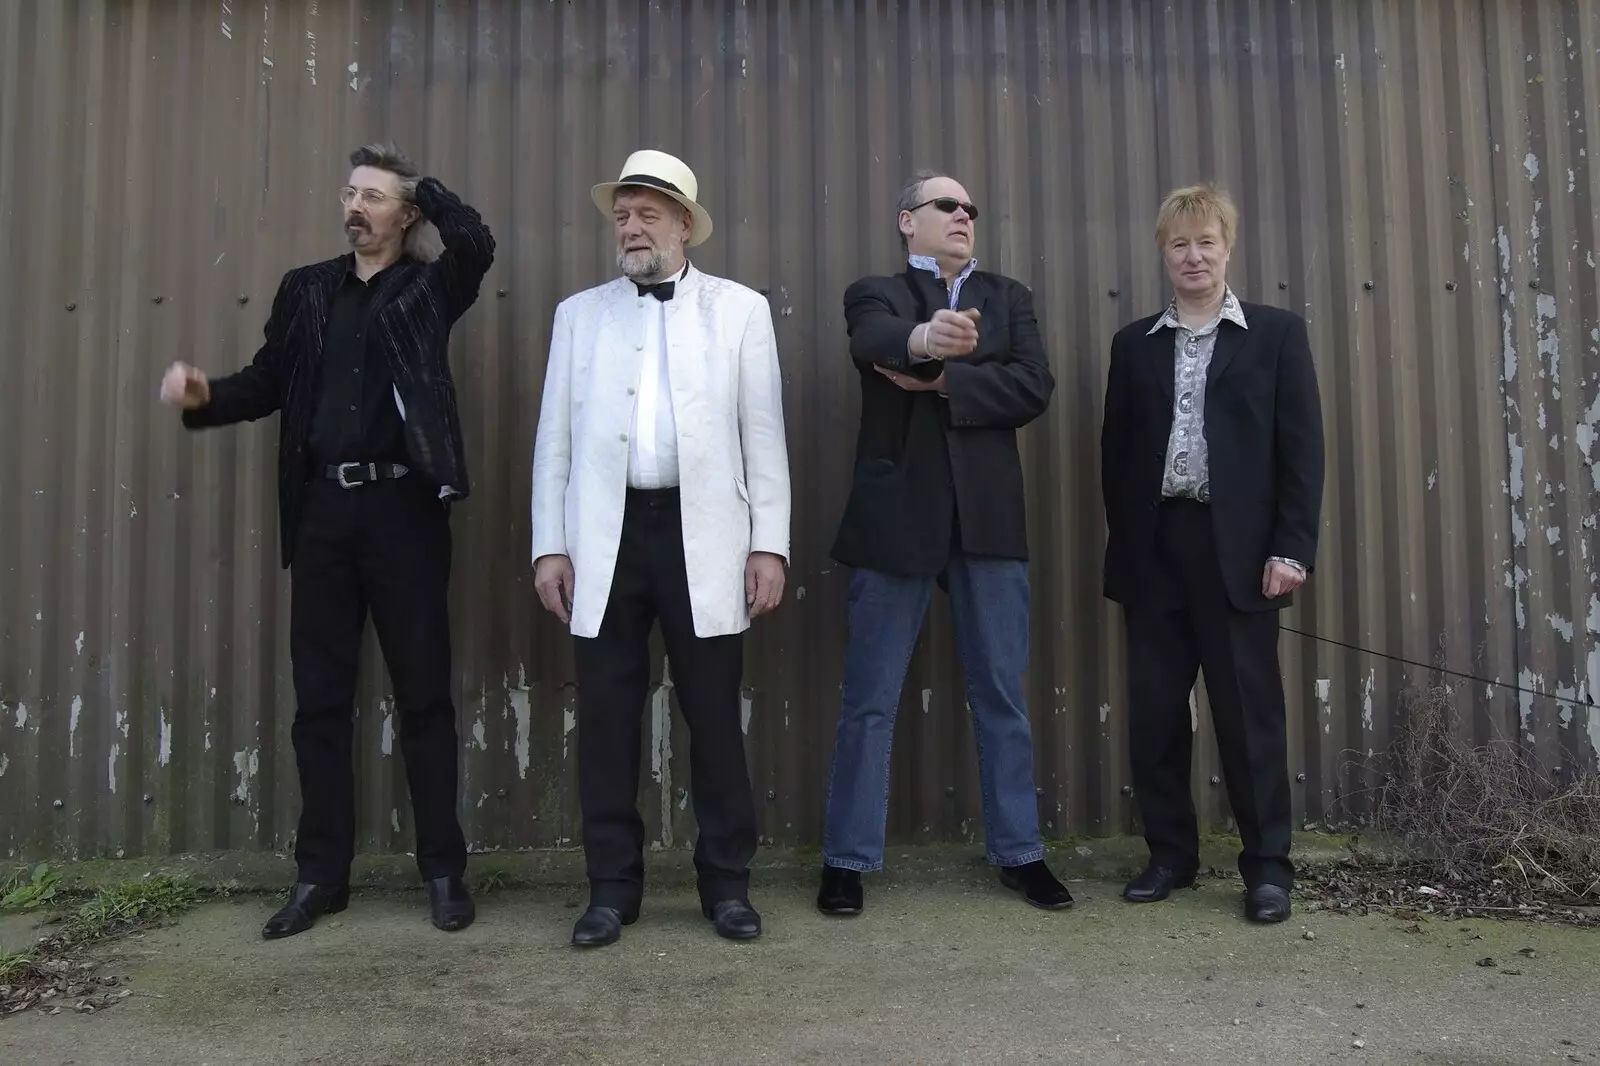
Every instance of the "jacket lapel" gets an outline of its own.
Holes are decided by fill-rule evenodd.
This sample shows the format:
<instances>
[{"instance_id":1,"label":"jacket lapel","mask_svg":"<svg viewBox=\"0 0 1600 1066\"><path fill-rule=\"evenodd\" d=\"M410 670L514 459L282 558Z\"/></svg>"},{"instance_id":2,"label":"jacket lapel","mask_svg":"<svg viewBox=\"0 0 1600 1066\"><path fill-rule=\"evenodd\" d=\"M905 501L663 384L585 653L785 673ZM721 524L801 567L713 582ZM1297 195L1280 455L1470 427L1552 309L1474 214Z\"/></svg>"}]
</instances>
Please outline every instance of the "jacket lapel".
<instances>
[{"instance_id":1,"label":"jacket lapel","mask_svg":"<svg viewBox=\"0 0 1600 1066\"><path fill-rule=\"evenodd\" d=\"M349 268L348 258L342 257L328 264L328 268L319 272L310 291L309 323L312 330L315 343L310 346L310 355L314 361L320 362L325 337L326 325L332 296L344 279Z\"/></svg>"},{"instance_id":2,"label":"jacket lapel","mask_svg":"<svg viewBox=\"0 0 1600 1066\"><path fill-rule=\"evenodd\" d=\"M1208 394L1234 359L1244 344L1248 331L1225 319L1219 326L1216 342L1207 374L1206 388Z\"/></svg>"},{"instance_id":3,"label":"jacket lapel","mask_svg":"<svg viewBox=\"0 0 1600 1066\"><path fill-rule=\"evenodd\" d=\"M1144 337L1145 357L1140 362L1156 382L1166 402L1166 408L1170 412L1174 401L1176 345L1174 329L1166 327Z\"/></svg>"}]
</instances>

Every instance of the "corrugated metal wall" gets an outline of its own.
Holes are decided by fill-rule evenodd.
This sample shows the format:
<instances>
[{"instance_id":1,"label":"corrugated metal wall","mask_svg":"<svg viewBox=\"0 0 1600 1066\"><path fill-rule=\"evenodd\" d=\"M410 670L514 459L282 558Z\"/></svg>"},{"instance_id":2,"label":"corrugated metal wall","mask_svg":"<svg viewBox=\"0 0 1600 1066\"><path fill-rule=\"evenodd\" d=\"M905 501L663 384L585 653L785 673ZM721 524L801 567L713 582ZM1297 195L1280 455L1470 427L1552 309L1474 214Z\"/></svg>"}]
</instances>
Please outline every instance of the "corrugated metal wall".
<instances>
[{"instance_id":1,"label":"corrugated metal wall","mask_svg":"<svg viewBox=\"0 0 1600 1066\"><path fill-rule=\"evenodd\" d=\"M1479 737L1516 730L1548 758L1593 761L1600 734L1600 574L1593 559L1600 421L1600 324L1595 267L1599 172L1587 151L1600 97L1600 7L1586 0L1066 2L371 0L0 0L0 346L0 847L7 853L129 853L284 845L297 803L288 733L287 582L276 566L274 424L188 437L154 398L159 371L174 357L227 371L249 358L281 272L341 248L335 192L354 144L392 136L484 212L501 244L482 299L455 331L455 357L477 493L456 515L455 628L470 841L487 849L575 842L573 675L568 641L537 607L527 557L529 463L550 318L559 297L611 275L608 233L585 194L641 145L680 152L696 168L719 229L698 262L771 293L785 373L795 492L793 596L748 642L748 738L768 839L816 840L840 675L845 577L826 555L845 496L857 403L839 297L856 275L895 268L892 197L913 166L950 168L983 204L982 260L1034 286L1059 384L1051 414L1024 434L1035 554L1033 701L1042 805L1051 835L1132 829L1119 617L1099 597L1098 421L1108 343L1118 325L1159 308L1165 290L1149 227L1167 188L1212 176L1234 190L1245 216L1231 278L1242 296L1294 308L1311 320L1331 445L1324 548L1315 582L1285 624L1332 640L1285 635L1296 802L1309 820L1325 816L1351 788L1350 754L1386 743L1401 688L1424 673L1341 644L1433 661L1550 698L1468 683L1458 693ZM936 608L906 687L890 822L896 840L973 839L981 834L975 766L946 613ZM406 849L410 820L376 646L359 703L362 847ZM662 690L650 705L650 839L681 846L693 833L685 795L687 737ZM1196 789L1209 818L1226 817L1212 744L1198 747Z\"/></svg>"}]
</instances>

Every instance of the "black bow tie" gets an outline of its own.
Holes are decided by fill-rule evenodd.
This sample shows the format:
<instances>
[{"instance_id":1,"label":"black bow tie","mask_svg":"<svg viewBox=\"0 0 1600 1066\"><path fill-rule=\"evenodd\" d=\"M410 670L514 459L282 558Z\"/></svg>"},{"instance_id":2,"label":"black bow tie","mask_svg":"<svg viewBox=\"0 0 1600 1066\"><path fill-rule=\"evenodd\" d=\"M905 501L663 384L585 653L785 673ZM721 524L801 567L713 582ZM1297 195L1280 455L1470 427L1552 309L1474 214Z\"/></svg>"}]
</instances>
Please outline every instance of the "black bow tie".
<instances>
[{"instance_id":1,"label":"black bow tie","mask_svg":"<svg viewBox=\"0 0 1600 1066\"><path fill-rule=\"evenodd\" d=\"M666 281L648 285L635 282L640 298L648 295L653 296L658 300L664 302L669 301L674 297L676 281Z\"/></svg>"}]
</instances>

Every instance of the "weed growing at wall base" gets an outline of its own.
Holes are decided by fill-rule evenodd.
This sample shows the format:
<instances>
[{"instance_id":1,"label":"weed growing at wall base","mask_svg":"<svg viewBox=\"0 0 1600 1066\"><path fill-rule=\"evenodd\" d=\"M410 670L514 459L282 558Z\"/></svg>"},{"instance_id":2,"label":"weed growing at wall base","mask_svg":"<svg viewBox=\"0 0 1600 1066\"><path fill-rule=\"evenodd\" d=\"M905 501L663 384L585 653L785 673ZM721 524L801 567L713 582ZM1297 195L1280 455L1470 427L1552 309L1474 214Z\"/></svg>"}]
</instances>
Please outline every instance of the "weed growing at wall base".
<instances>
[{"instance_id":1,"label":"weed growing at wall base","mask_svg":"<svg viewBox=\"0 0 1600 1066\"><path fill-rule=\"evenodd\" d=\"M112 885L75 899L76 906L59 917L60 930L26 951L0 951L0 1015L32 1009L54 1014L67 1010L89 1014L118 1002L130 994L117 976L101 974L99 964L85 957L86 948L152 926L185 910L199 901L199 892L185 880L162 875Z\"/></svg>"}]
</instances>

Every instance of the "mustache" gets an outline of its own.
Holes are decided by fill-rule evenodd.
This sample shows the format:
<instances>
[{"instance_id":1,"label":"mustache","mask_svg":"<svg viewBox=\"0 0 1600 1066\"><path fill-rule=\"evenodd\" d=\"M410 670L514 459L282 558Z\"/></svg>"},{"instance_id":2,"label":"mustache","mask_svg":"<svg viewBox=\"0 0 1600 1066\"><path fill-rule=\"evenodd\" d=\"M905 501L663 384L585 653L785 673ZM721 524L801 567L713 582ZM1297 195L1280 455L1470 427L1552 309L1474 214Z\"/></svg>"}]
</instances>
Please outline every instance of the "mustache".
<instances>
[{"instance_id":1,"label":"mustache","mask_svg":"<svg viewBox=\"0 0 1600 1066\"><path fill-rule=\"evenodd\" d=\"M347 217L345 224L347 228L360 228L370 231L371 227L370 223L361 216L353 215Z\"/></svg>"}]
</instances>

